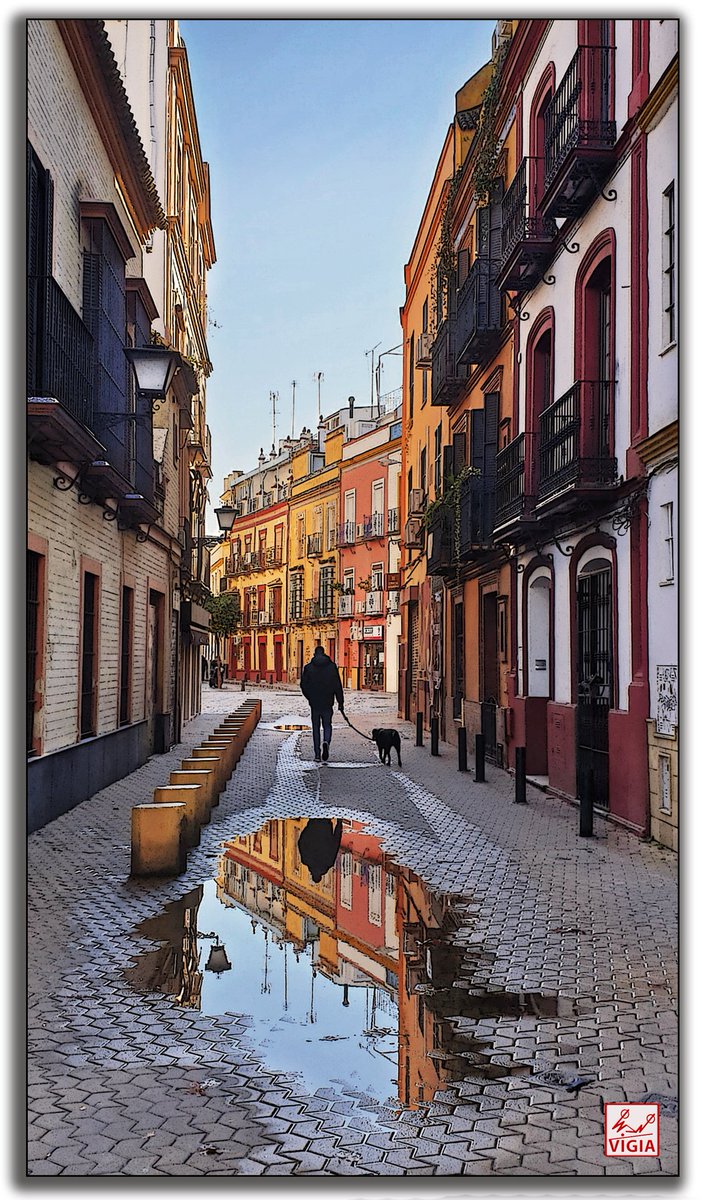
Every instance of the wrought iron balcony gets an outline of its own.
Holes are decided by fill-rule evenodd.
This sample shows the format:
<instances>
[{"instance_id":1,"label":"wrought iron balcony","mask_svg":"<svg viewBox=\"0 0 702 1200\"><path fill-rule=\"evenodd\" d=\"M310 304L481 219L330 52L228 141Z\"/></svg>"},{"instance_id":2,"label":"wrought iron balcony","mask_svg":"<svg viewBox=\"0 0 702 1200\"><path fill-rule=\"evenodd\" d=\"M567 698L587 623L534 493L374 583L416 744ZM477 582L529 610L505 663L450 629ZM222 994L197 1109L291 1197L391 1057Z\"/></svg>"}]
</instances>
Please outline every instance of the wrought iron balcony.
<instances>
[{"instance_id":1,"label":"wrought iron balcony","mask_svg":"<svg viewBox=\"0 0 702 1200\"><path fill-rule=\"evenodd\" d=\"M552 252L558 230L555 221L544 217L534 210L534 187L536 174L543 162L534 158L523 158L502 203L502 255L497 274L497 286L502 290L521 292L529 290L537 283Z\"/></svg>"},{"instance_id":2,"label":"wrought iron balcony","mask_svg":"<svg viewBox=\"0 0 702 1200\"><path fill-rule=\"evenodd\" d=\"M357 531L359 538L367 540L384 536L384 515L381 511L370 515L365 515Z\"/></svg>"},{"instance_id":3,"label":"wrought iron balcony","mask_svg":"<svg viewBox=\"0 0 702 1200\"><path fill-rule=\"evenodd\" d=\"M338 546L354 545L356 542L356 525L355 521L346 521L339 524L337 542Z\"/></svg>"},{"instance_id":4,"label":"wrought iron balcony","mask_svg":"<svg viewBox=\"0 0 702 1200\"><path fill-rule=\"evenodd\" d=\"M560 217L573 218L582 214L600 188L613 161L616 138L616 124L611 118L613 95L614 47L579 47L567 69L564 77L545 113L545 190L541 205L542 213L549 218Z\"/></svg>"},{"instance_id":5,"label":"wrought iron balcony","mask_svg":"<svg viewBox=\"0 0 702 1200\"><path fill-rule=\"evenodd\" d=\"M265 563L267 567L276 567L282 565L283 559L283 555L282 548L271 547L265 551Z\"/></svg>"},{"instance_id":6,"label":"wrought iron balcony","mask_svg":"<svg viewBox=\"0 0 702 1200\"><path fill-rule=\"evenodd\" d=\"M323 551L323 535L319 532L311 534L307 536L307 557L317 557L321 555Z\"/></svg>"},{"instance_id":7,"label":"wrought iron balcony","mask_svg":"<svg viewBox=\"0 0 702 1200\"><path fill-rule=\"evenodd\" d=\"M81 318L52 276L30 276L27 280L28 329L27 336L27 395L37 397L51 397L59 401L69 413L88 428L92 428L94 413L93 402L95 369L94 340Z\"/></svg>"},{"instance_id":8,"label":"wrought iron balcony","mask_svg":"<svg viewBox=\"0 0 702 1200\"><path fill-rule=\"evenodd\" d=\"M535 477L534 460L537 439L534 434L523 432L496 454L496 475L495 530L518 520L528 512L533 504L532 486L531 479ZM532 469L528 471L528 464Z\"/></svg>"},{"instance_id":9,"label":"wrought iron balcony","mask_svg":"<svg viewBox=\"0 0 702 1200\"><path fill-rule=\"evenodd\" d=\"M496 264L484 258L476 258L458 294L456 326L456 358L465 374L467 364L480 363L492 354L496 347L500 332L502 304L501 296L496 283Z\"/></svg>"},{"instance_id":10,"label":"wrought iron balcony","mask_svg":"<svg viewBox=\"0 0 702 1200\"><path fill-rule=\"evenodd\" d=\"M456 402L465 384L466 374L465 367L459 367L456 354L457 338L457 325L455 315L450 315L443 320L437 331L431 350L431 402L433 406L451 405Z\"/></svg>"},{"instance_id":11,"label":"wrought iron balcony","mask_svg":"<svg viewBox=\"0 0 702 1200\"><path fill-rule=\"evenodd\" d=\"M388 509L387 518L387 531L389 535L398 534L400 526L400 517L399 508L396 507Z\"/></svg>"},{"instance_id":12,"label":"wrought iron balcony","mask_svg":"<svg viewBox=\"0 0 702 1200\"><path fill-rule=\"evenodd\" d=\"M565 490L584 489L589 491L609 488L617 481L617 463L611 452L612 436L611 383L607 381L579 381L540 415L538 502L546 500Z\"/></svg>"},{"instance_id":13,"label":"wrought iron balcony","mask_svg":"<svg viewBox=\"0 0 702 1200\"><path fill-rule=\"evenodd\" d=\"M442 503L433 510L427 526L428 548L427 574L446 575L450 574L481 551L490 546L492 539L492 501L485 494L486 482L482 476L472 475L462 481L458 505L448 502Z\"/></svg>"}]
</instances>

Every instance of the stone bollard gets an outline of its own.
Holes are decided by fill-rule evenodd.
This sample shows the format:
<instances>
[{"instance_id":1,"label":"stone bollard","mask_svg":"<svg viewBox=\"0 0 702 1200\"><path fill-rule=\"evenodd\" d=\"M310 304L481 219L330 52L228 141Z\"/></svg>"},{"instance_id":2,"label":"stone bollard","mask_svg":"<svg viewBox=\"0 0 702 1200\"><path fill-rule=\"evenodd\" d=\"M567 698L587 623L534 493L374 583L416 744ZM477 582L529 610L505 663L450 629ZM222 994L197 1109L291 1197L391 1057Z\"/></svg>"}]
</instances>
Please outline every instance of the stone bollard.
<instances>
[{"instance_id":1,"label":"stone bollard","mask_svg":"<svg viewBox=\"0 0 702 1200\"><path fill-rule=\"evenodd\" d=\"M202 748L220 756L223 764L223 787L225 786L234 770L236 758L235 754L236 748L236 744L233 740L221 737L217 738L212 737L202 743Z\"/></svg>"},{"instance_id":2,"label":"stone bollard","mask_svg":"<svg viewBox=\"0 0 702 1200\"><path fill-rule=\"evenodd\" d=\"M212 774L213 780L211 795L211 805L216 807L219 803L219 796L223 786L222 781L222 764L220 758L199 748L195 748L191 753L191 757L181 761L181 769L209 770Z\"/></svg>"},{"instance_id":3,"label":"stone bollard","mask_svg":"<svg viewBox=\"0 0 702 1200\"><path fill-rule=\"evenodd\" d=\"M194 785L198 787L197 808L197 817L199 825L210 823L211 791L213 783L213 775L211 771L182 770L171 772L169 779L170 785Z\"/></svg>"},{"instance_id":4,"label":"stone bollard","mask_svg":"<svg viewBox=\"0 0 702 1200\"><path fill-rule=\"evenodd\" d=\"M136 805L132 808L131 827L131 877L180 875L185 871L187 864L187 854L184 835L185 817L185 805L181 802Z\"/></svg>"},{"instance_id":5,"label":"stone bollard","mask_svg":"<svg viewBox=\"0 0 702 1200\"><path fill-rule=\"evenodd\" d=\"M185 844L188 849L198 845L200 840L200 827L198 818L199 806L199 788L197 784L178 785L170 784L155 788L153 800L154 804L165 804L177 802L184 803L184 838Z\"/></svg>"}]
</instances>

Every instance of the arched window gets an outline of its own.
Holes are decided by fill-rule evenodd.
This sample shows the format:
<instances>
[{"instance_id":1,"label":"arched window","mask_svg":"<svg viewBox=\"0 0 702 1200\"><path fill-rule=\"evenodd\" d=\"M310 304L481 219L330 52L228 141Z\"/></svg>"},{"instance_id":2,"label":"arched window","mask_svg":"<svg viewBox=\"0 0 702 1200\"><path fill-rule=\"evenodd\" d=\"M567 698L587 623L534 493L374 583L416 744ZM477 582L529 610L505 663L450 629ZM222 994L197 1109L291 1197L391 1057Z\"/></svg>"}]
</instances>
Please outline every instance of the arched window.
<instances>
[{"instance_id":1,"label":"arched window","mask_svg":"<svg viewBox=\"0 0 702 1200\"><path fill-rule=\"evenodd\" d=\"M589 250L579 271L576 286L575 374L579 389L581 439L580 452L582 458L601 465L595 469L606 471L600 482L608 482L614 453L614 237L613 231L605 230Z\"/></svg>"},{"instance_id":2,"label":"arched window","mask_svg":"<svg viewBox=\"0 0 702 1200\"><path fill-rule=\"evenodd\" d=\"M536 495L539 479L539 443L540 415L553 403L554 313L551 307L539 314L533 324L527 344L526 383L526 426L527 442L525 453L527 495Z\"/></svg>"}]
</instances>

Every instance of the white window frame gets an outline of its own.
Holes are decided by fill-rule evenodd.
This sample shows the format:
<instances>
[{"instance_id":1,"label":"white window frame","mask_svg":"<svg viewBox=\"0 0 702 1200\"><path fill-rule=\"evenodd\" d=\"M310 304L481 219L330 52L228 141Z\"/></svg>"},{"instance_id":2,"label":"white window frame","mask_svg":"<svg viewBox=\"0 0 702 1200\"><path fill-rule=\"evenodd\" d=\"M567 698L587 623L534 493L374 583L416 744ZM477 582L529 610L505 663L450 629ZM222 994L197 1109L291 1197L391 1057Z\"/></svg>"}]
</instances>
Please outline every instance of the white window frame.
<instances>
[{"instance_id":1,"label":"white window frame","mask_svg":"<svg viewBox=\"0 0 702 1200\"><path fill-rule=\"evenodd\" d=\"M662 273L662 354L677 343L678 312L677 303L677 203L675 180L662 192L662 218L661 233Z\"/></svg>"},{"instance_id":2,"label":"white window frame","mask_svg":"<svg viewBox=\"0 0 702 1200\"><path fill-rule=\"evenodd\" d=\"M666 549L665 557L667 566L668 574L659 581L660 586L669 586L675 583L675 536L674 513L674 502L670 501L660 505L663 527L663 542Z\"/></svg>"}]
</instances>

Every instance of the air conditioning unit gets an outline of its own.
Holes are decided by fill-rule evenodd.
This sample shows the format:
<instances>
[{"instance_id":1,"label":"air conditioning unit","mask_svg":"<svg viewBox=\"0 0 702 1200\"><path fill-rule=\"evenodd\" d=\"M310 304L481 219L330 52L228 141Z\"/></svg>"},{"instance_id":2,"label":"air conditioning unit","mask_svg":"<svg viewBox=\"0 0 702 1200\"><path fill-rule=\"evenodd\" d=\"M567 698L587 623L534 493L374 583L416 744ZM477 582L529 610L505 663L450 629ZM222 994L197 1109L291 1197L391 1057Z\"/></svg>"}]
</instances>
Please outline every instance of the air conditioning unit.
<instances>
[{"instance_id":1,"label":"air conditioning unit","mask_svg":"<svg viewBox=\"0 0 702 1200\"><path fill-rule=\"evenodd\" d=\"M411 515L420 514L424 511L425 505L425 494L422 488L414 488L410 491L409 500L409 511Z\"/></svg>"},{"instance_id":2,"label":"air conditioning unit","mask_svg":"<svg viewBox=\"0 0 702 1200\"><path fill-rule=\"evenodd\" d=\"M407 549L421 549L423 542L423 523L420 517L410 517L405 524L404 539L404 544Z\"/></svg>"},{"instance_id":3,"label":"air conditioning unit","mask_svg":"<svg viewBox=\"0 0 702 1200\"><path fill-rule=\"evenodd\" d=\"M431 338L429 332L423 332L417 336L415 344L415 368L427 369L431 367Z\"/></svg>"}]
</instances>

